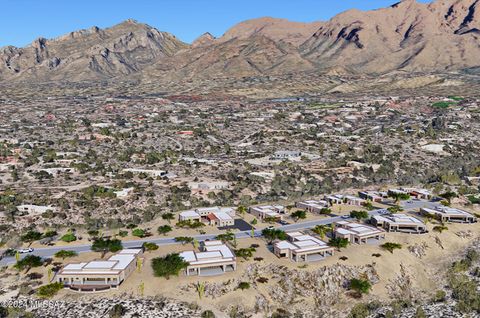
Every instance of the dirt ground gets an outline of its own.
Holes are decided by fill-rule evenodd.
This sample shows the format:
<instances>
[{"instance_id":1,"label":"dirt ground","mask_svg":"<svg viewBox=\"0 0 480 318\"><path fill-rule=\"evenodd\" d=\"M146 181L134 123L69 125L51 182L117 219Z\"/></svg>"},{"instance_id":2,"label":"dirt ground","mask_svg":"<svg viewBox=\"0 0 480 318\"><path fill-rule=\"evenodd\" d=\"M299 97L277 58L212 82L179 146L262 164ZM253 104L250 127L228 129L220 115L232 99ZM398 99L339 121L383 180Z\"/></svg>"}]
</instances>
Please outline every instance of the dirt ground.
<instances>
[{"instance_id":1,"label":"dirt ground","mask_svg":"<svg viewBox=\"0 0 480 318\"><path fill-rule=\"evenodd\" d=\"M379 244L352 245L319 262L303 263L295 263L285 259L279 259L268 249L265 240L258 238L238 239L238 248L248 247L252 244L259 244L254 256L263 258L261 264L268 264L272 263L304 271L309 271L339 263L356 266L373 264L380 278L379 283L374 285L368 298L388 301L389 297L386 286L399 273L401 263L406 267L409 273L414 279L414 287L427 297L442 287L436 274L445 268L471 241L480 236L480 223L470 224L449 223L446 231L439 233L432 230L437 222L426 224L430 233L420 234L388 233L385 240L380 242L394 242L402 244L402 248L391 253L380 248ZM191 244L161 246L157 251L145 252L142 270L133 273L118 289L100 293L101 297L113 297L123 295L141 296L140 285L144 285L143 296L163 296L181 301L196 302L204 308L217 309L226 307L232 304L239 304L247 308L253 308L257 294L267 294L266 288L276 282L272 280L266 284L261 284L256 288L252 288L243 291L237 290L215 299L205 297L201 300L193 289L186 291L184 287L188 284L199 282L225 282L231 279L239 278L249 264L257 261L252 259L246 260L237 258L238 266L237 271L211 277L184 276L184 274L168 279L154 277L152 269L150 265L152 258L194 249ZM54 260L66 263L89 261L100 258L100 253L88 252L66 260ZM410 245L425 243L428 247L425 256L420 259L407 250ZM74 299L85 295L66 290L62 290L56 298L63 298ZM42 267L30 269L30 271L44 274L43 282L47 283L47 269ZM16 270L10 268L7 273L14 274L7 277L9 281L18 280L19 275ZM456 232L470 230L473 234L472 238L460 238ZM459 207L472 212L479 213L480 209L474 210L468 207ZM341 207L342 212L347 213L352 207ZM440 240L443 248L435 241L437 236ZM381 257L376 257L371 254L381 253ZM341 260L344 255L347 259ZM109 257L108 253L105 258Z\"/></svg>"},{"instance_id":2,"label":"dirt ground","mask_svg":"<svg viewBox=\"0 0 480 318\"><path fill-rule=\"evenodd\" d=\"M253 257L261 257L264 264L275 263L300 270L310 271L325 266L341 263L357 266L374 264L380 278L379 283L374 285L368 297L372 299L388 300L387 285L398 273L402 263L414 279L414 287L427 297L442 287L438 279L437 273L454 259L471 241L480 236L480 223L472 224L461 224L451 223L447 224L448 229L442 233L432 231L433 227L438 224L435 222L427 224L429 234L415 234L387 233L386 239L381 242L396 242L402 244L402 249L396 250L392 253L381 249L378 244L358 245L350 245L333 256L321 261L304 264L292 262L286 259L280 259L267 249L267 243L262 239L244 239L238 240L238 247L248 247L252 244L260 245ZM144 265L140 271L135 271L118 289L102 293L102 297L112 297L127 294L141 296L139 285L144 284L143 296L151 296L160 295L182 301L196 302L205 308L220 308L234 304L238 304L252 308L259 293L266 294L265 289L271 284L275 284L273 280L266 284L260 284L258 289L251 288L244 291L237 290L216 299L206 298L200 299L195 291L186 291L181 288L190 283L203 282L225 282L231 279L237 278L244 272L247 265L255 261L251 259L247 261L238 258L238 267L236 272L230 272L220 276L208 277L186 276L182 275L168 279L154 277L150 264L152 258L169 254L193 249L192 244L162 246L156 251L144 253ZM425 242L428 247L424 257L418 258L408 251L409 246ZM100 258L100 254L91 252L63 261L65 263L88 261ZM56 298L62 298L67 297L73 299L84 295L67 290L62 290ZM456 232L470 230L474 235L470 238L460 238ZM47 269L42 267L29 270L44 274L43 282L47 283ZM467 207L460 208L478 213L480 209L473 210ZM435 241L437 236L440 240L443 248ZM18 280L18 276L13 275L9 279ZM374 253L380 253L381 257L373 257ZM17 273L12 269L8 269L9 273ZM342 255L349 259L341 260Z\"/></svg>"}]
</instances>

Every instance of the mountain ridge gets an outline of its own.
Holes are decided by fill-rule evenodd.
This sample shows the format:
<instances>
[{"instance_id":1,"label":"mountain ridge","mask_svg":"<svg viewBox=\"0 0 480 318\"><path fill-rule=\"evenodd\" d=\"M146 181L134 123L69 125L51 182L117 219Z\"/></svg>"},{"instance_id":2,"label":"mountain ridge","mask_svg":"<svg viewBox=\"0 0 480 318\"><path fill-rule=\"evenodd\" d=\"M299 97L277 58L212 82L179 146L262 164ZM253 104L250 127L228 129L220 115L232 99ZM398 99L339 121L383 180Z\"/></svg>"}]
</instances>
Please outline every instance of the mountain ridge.
<instances>
[{"instance_id":1,"label":"mountain ridge","mask_svg":"<svg viewBox=\"0 0 480 318\"><path fill-rule=\"evenodd\" d=\"M11 46L0 48L0 81L82 81L136 77L145 81L159 79L179 81L183 79L230 77L285 74L301 72L349 72L371 74L383 74L396 71L417 72L447 72L478 67L480 52L480 0L439 0L429 3L419 3L414 0L403 0L389 7L369 11L351 10L340 13L329 20L306 23L266 17L243 21L233 26L217 39L207 32L190 44L185 43L169 33L160 31L148 25L129 19L111 27L103 29L96 27L74 31L53 39L38 38L26 47L18 48Z\"/></svg>"}]
</instances>

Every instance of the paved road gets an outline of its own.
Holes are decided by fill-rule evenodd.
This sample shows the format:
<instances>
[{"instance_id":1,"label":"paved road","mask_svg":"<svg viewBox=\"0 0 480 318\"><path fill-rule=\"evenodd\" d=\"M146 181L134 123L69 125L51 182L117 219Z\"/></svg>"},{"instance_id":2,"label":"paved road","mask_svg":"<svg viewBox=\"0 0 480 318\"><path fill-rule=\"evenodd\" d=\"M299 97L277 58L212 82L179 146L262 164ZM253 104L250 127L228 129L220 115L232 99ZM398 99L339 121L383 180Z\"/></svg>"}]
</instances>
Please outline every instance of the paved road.
<instances>
[{"instance_id":1,"label":"paved road","mask_svg":"<svg viewBox=\"0 0 480 318\"><path fill-rule=\"evenodd\" d=\"M295 231L313 228L318 225L328 225L344 219L338 216L328 218L303 222L294 223L277 227L279 229L286 231ZM32 254L46 258L50 258L54 256L54 254L60 250L71 250L80 253L91 251L91 245L87 244L85 245L57 246L41 248L37 248ZM136 240L124 241L121 244L126 248L130 248L141 247L143 243L150 242L162 245L180 244L172 237L161 237L159 238L149 238ZM422 207L426 207L433 208L439 204L435 202L419 201L415 201L402 202L401 204L405 211L418 209ZM215 238L217 234L205 234L193 236L197 241L211 240ZM16 262L14 257L6 257L0 261L0 266L10 265ZM251 231L236 232L235 234L237 239L251 238ZM378 209L369 212L369 215L372 216L384 213L387 209ZM260 237L263 229L258 229L254 231L255 237ZM28 254L23 254L22 258Z\"/></svg>"}]
</instances>

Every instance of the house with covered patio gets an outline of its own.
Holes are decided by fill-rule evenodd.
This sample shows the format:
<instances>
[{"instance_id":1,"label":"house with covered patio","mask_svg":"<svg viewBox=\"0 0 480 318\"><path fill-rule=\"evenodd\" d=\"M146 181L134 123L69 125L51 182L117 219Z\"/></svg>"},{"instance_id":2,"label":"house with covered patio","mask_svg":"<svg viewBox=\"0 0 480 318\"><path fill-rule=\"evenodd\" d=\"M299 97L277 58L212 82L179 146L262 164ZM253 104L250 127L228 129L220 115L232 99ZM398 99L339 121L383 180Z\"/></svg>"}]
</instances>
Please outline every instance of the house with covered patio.
<instances>
[{"instance_id":1,"label":"house with covered patio","mask_svg":"<svg viewBox=\"0 0 480 318\"><path fill-rule=\"evenodd\" d=\"M143 249L125 249L112 256L107 260L99 260L95 261L69 264L63 267L55 276L56 281L64 284L64 286L77 291L86 292L90 292L106 290L113 288L117 288L135 270L137 261L143 254Z\"/></svg>"},{"instance_id":2,"label":"house with covered patio","mask_svg":"<svg viewBox=\"0 0 480 318\"><path fill-rule=\"evenodd\" d=\"M334 248L329 246L323 241L315 237L298 232L287 233L287 240L274 242L274 254L280 258L285 257L295 262L304 262L321 260L328 256L334 255Z\"/></svg>"},{"instance_id":3,"label":"house with covered patio","mask_svg":"<svg viewBox=\"0 0 480 318\"><path fill-rule=\"evenodd\" d=\"M235 255L231 249L220 241L215 240L213 241L206 241L202 242L199 252L195 251L186 251L179 254L185 261L189 263L185 271L187 276L195 275L202 276L206 276L219 275L228 272L235 271L237 266Z\"/></svg>"},{"instance_id":4,"label":"house with covered patio","mask_svg":"<svg viewBox=\"0 0 480 318\"><path fill-rule=\"evenodd\" d=\"M434 208L436 209L422 208L420 210L421 215L432 215L437 219L442 222L447 222L468 223L473 223L477 222L477 218L473 215L465 211L459 209L443 206L438 206Z\"/></svg>"},{"instance_id":5,"label":"house with covered patio","mask_svg":"<svg viewBox=\"0 0 480 318\"><path fill-rule=\"evenodd\" d=\"M382 227L384 229L389 232L417 233L418 234L427 232L427 229L425 223L415 217L404 214L393 214L389 215L378 215L372 216L371 221L372 224L378 227Z\"/></svg>"},{"instance_id":6,"label":"house with covered patio","mask_svg":"<svg viewBox=\"0 0 480 318\"><path fill-rule=\"evenodd\" d=\"M362 244L366 244L370 242L377 242L381 240L381 239L385 239L386 233L383 229L381 229L358 223L354 222L344 221L340 221L335 223L334 237L343 238L347 239L351 243Z\"/></svg>"}]
</instances>

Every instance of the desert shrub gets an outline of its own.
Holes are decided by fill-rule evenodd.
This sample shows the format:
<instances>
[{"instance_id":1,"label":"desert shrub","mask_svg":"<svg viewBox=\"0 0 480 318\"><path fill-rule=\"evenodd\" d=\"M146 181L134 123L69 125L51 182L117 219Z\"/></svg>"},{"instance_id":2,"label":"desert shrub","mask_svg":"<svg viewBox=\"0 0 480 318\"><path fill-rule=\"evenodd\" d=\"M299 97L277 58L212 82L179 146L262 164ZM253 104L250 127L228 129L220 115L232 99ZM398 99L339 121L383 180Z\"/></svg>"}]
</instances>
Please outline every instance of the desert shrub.
<instances>
[{"instance_id":1,"label":"desert shrub","mask_svg":"<svg viewBox=\"0 0 480 318\"><path fill-rule=\"evenodd\" d=\"M441 302L445 301L446 297L446 292L442 290L437 290L433 298L433 301L436 302Z\"/></svg>"},{"instance_id":2,"label":"desert shrub","mask_svg":"<svg viewBox=\"0 0 480 318\"><path fill-rule=\"evenodd\" d=\"M381 248L388 251L393 254L393 251L396 249L401 249L402 247L402 245L398 243L388 242L386 242L380 246Z\"/></svg>"},{"instance_id":3,"label":"desert shrub","mask_svg":"<svg viewBox=\"0 0 480 318\"><path fill-rule=\"evenodd\" d=\"M257 280L257 282L262 283L268 283L269 279L265 277L259 277Z\"/></svg>"},{"instance_id":4,"label":"desert shrub","mask_svg":"<svg viewBox=\"0 0 480 318\"><path fill-rule=\"evenodd\" d=\"M360 297L364 294L370 293L369 292L371 288L371 284L368 280L355 278L350 280L349 287L352 290Z\"/></svg>"},{"instance_id":5,"label":"desert shrub","mask_svg":"<svg viewBox=\"0 0 480 318\"><path fill-rule=\"evenodd\" d=\"M72 232L68 232L70 233L67 233L60 238L60 240L61 240L68 243L72 242L77 240L77 238Z\"/></svg>"},{"instance_id":6,"label":"desert shrub","mask_svg":"<svg viewBox=\"0 0 480 318\"><path fill-rule=\"evenodd\" d=\"M151 251L156 250L160 247L157 244L149 242L146 242L142 244L143 248L147 251Z\"/></svg>"},{"instance_id":7,"label":"desert shrub","mask_svg":"<svg viewBox=\"0 0 480 318\"><path fill-rule=\"evenodd\" d=\"M63 287L63 284L59 282L55 282L57 283L52 283L47 285L41 286L37 291L37 295L42 298L50 298L57 294Z\"/></svg>"},{"instance_id":8,"label":"desert shrub","mask_svg":"<svg viewBox=\"0 0 480 318\"><path fill-rule=\"evenodd\" d=\"M366 318L370 313L370 312L366 304L362 303L358 303L360 304L356 304L351 310L348 316L348 318Z\"/></svg>"},{"instance_id":9,"label":"desert shrub","mask_svg":"<svg viewBox=\"0 0 480 318\"><path fill-rule=\"evenodd\" d=\"M207 311L202 312L201 317L202 318L215 318L215 314L210 310L205 310Z\"/></svg>"}]
</instances>

